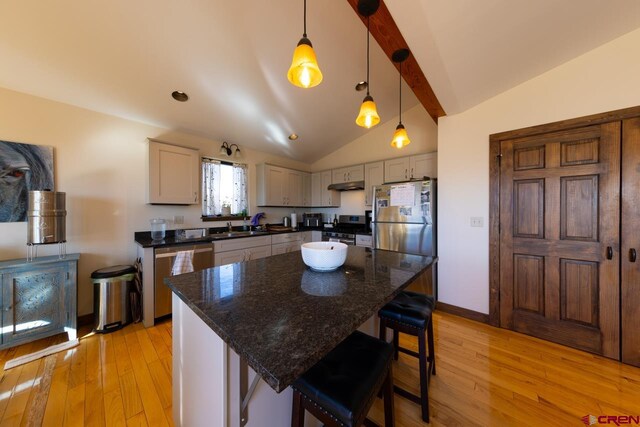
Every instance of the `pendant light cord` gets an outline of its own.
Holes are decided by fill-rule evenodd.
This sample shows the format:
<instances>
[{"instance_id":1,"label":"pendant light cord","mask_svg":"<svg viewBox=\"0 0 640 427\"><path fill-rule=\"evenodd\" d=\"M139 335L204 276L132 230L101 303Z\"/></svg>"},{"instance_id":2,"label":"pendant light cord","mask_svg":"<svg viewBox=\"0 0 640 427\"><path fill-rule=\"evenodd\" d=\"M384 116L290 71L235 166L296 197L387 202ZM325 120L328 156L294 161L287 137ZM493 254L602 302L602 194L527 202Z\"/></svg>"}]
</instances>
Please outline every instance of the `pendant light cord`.
<instances>
[{"instance_id":1,"label":"pendant light cord","mask_svg":"<svg viewBox=\"0 0 640 427\"><path fill-rule=\"evenodd\" d=\"M303 17L304 26L303 37L307 38L306 23L306 0L304 0L304 19Z\"/></svg>"},{"instance_id":2,"label":"pendant light cord","mask_svg":"<svg viewBox=\"0 0 640 427\"><path fill-rule=\"evenodd\" d=\"M401 85L402 79L402 62L400 62L399 65L399 124L402 124L401 116L402 114L402 93L401 89L402 83Z\"/></svg>"},{"instance_id":3,"label":"pendant light cord","mask_svg":"<svg viewBox=\"0 0 640 427\"><path fill-rule=\"evenodd\" d=\"M370 87L369 68L369 60L370 62L369 55L369 41L370 37L369 24L370 18L371 17L367 16L367 74L366 78L367 84L367 96L371 95L370 94Z\"/></svg>"}]
</instances>

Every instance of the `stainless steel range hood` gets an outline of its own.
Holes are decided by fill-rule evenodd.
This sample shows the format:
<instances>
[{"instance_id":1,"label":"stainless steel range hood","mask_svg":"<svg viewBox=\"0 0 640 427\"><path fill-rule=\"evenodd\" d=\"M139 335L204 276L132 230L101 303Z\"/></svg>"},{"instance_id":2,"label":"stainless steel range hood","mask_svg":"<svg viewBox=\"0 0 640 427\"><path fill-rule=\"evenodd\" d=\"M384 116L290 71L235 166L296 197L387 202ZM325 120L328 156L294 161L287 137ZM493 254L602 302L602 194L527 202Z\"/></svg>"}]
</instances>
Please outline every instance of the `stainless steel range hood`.
<instances>
[{"instance_id":1,"label":"stainless steel range hood","mask_svg":"<svg viewBox=\"0 0 640 427\"><path fill-rule=\"evenodd\" d=\"M354 182L349 182L334 184L332 184L328 186L328 190L346 191L357 190L364 190L364 181L352 181Z\"/></svg>"}]
</instances>

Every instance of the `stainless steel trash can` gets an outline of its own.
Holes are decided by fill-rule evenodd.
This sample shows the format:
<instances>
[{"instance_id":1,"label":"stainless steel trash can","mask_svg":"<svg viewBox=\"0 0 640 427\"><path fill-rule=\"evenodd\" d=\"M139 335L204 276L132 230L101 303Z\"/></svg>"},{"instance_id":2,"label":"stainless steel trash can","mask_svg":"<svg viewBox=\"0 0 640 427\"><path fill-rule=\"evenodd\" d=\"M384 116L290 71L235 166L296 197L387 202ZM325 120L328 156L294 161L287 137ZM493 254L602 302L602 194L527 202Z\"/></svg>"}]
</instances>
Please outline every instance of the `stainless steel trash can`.
<instances>
[{"instance_id":1,"label":"stainless steel trash can","mask_svg":"<svg viewBox=\"0 0 640 427\"><path fill-rule=\"evenodd\" d=\"M136 271L134 267L129 265L118 265L97 270L92 273L91 278L94 285L94 331L100 333L107 333L120 329L132 321L129 295L133 284Z\"/></svg>"}]
</instances>

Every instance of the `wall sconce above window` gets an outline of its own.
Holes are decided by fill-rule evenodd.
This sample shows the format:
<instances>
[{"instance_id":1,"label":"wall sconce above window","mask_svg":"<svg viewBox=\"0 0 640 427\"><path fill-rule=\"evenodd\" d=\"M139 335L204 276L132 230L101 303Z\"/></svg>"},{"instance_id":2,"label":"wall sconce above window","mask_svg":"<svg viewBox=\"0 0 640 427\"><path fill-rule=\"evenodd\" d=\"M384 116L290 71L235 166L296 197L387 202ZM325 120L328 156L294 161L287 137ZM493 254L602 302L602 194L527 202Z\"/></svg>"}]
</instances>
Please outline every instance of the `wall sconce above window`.
<instances>
[{"instance_id":1,"label":"wall sconce above window","mask_svg":"<svg viewBox=\"0 0 640 427\"><path fill-rule=\"evenodd\" d=\"M241 156L241 152L237 144L233 144L229 145L227 142L223 142L220 148L220 155L225 155L230 157L233 153L234 158L240 158ZM233 147L235 147L235 151L234 153Z\"/></svg>"}]
</instances>

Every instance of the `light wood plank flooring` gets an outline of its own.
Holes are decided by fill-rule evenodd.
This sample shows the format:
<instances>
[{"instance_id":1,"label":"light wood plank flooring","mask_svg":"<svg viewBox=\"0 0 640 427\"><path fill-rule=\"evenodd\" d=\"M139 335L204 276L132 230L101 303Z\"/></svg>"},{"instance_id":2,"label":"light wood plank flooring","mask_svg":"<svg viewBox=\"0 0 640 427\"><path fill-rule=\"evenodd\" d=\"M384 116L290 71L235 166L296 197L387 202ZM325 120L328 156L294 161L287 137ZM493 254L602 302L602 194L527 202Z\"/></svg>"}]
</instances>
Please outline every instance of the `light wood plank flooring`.
<instances>
[{"instance_id":1,"label":"light wood plank flooring","mask_svg":"<svg viewBox=\"0 0 640 427\"><path fill-rule=\"evenodd\" d=\"M431 396L432 425L453 426L579 426L584 415L640 415L640 369L586 353L445 314L435 313L437 376L432 379L430 392ZM110 334L98 335L83 331L80 346L3 372L0 381L0 425L57 426L171 426L171 322L165 322L147 330L138 324ZM417 360L400 353L400 359L394 368L395 381L417 393ZM397 426L421 426L419 407L396 395L395 404ZM0 352L0 363L61 341L59 336ZM383 419L382 402L377 400L369 416L381 424ZM417 350L417 343L414 338L402 336L401 345Z\"/></svg>"}]
</instances>

